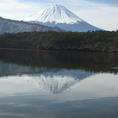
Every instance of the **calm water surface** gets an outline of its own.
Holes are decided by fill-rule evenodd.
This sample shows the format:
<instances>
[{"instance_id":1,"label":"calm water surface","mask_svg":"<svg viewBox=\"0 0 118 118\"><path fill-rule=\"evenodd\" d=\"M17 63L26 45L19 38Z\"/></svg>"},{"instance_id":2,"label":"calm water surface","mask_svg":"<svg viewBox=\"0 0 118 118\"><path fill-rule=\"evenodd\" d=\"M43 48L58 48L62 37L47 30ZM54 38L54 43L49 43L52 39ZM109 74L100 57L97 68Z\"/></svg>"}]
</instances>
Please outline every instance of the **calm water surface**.
<instances>
[{"instance_id":1,"label":"calm water surface","mask_svg":"<svg viewBox=\"0 0 118 118\"><path fill-rule=\"evenodd\" d=\"M0 50L0 118L117 118L118 116L118 85L118 61L117 63L118 57L114 54L87 53L69 52L71 53L63 52L48 52L14 51Z\"/></svg>"}]
</instances>

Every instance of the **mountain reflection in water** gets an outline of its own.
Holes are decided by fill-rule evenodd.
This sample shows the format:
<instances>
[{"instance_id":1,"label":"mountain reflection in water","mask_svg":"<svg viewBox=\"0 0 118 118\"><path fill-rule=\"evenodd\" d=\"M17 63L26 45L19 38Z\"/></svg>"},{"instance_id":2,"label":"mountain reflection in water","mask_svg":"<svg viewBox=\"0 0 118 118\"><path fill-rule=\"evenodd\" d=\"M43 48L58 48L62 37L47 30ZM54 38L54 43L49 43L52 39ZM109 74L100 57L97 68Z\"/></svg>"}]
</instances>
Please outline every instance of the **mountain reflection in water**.
<instances>
[{"instance_id":1,"label":"mountain reflection in water","mask_svg":"<svg viewBox=\"0 0 118 118\"><path fill-rule=\"evenodd\" d=\"M41 52L19 51L5 51L1 50L0 53L0 118L27 118L25 117L32 118L76 118L80 117L83 118L103 118L105 117L116 118L118 112L116 108L118 107L118 96L117 92L118 88L117 84L118 82L118 69L117 71L118 63L114 60L117 60L117 56L114 54L85 53L70 53L50 52Z\"/></svg>"}]
</instances>

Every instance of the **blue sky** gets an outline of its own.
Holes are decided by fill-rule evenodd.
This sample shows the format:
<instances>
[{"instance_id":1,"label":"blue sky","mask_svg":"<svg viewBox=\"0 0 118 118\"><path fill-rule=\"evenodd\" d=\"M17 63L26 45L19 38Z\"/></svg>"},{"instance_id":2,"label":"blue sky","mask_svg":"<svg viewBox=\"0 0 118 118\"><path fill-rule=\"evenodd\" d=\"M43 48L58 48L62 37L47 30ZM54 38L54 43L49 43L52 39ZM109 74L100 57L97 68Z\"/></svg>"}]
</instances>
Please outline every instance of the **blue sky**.
<instances>
[{"instance_id":1,"label":"blue sky","mask_svg":"<svg viewBox=\"0 0 118 118\"><path fill-rule=\"evenodd\" d=\"M118 15L118 0L0 0L0 16L3 17L18 20L23 20L24 18L29 16L35 13L40 11L40 10L45 8L54 3L63 5L69 9L81 18L88 22L89 23L98 27L108 30L114 30L118 29L118 21L117 23Z\"/></svg>"},{"instance_id":2,"label":"blue sky","mask_svg":"<svg viewBox=\"0 0 118 118\"><path fill-rule=\"evenodd\" d=\"M118 6L118 0L86 0L89 1L99 3L105 3L106 4Z\"/></svg>"},{"instance_id":3,"label":"blue sky","mask_svg":"<svg viewBox=\"0 0 118 118\"><path fill-rule=\"evenodd\" d=\"M87 1L97 3L103 3L116 6L118 7L118 0L84 0ZM55 2L59 0L22 0L20 1L27 2L31 2L44 3L50 3L54 2L57 3ZM63 1L64 1L65 0L63 0Z\"/></svg>"}]
</instances>

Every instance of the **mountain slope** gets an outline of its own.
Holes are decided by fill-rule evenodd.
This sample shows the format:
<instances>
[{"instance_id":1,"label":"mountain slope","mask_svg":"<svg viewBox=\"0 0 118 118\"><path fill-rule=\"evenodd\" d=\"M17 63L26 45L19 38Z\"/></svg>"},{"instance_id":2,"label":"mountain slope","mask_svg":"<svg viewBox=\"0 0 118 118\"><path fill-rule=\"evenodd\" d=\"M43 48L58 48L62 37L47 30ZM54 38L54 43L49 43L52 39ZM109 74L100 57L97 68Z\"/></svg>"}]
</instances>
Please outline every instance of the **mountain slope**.
<instances>
[{"instance_id":1,"label":"mountain slope","mask_svg":"<svg viewBox=\"0 0 118 118\"><path fill-rule=\"evenodd\" d=\"M59 5L55 5L53 6L52 6L42 11L27 18L25 20L30 22L38 24L42 24L46 26L56 27L54 26L56 26L63 29L63 30L70 31L76 31L80 32L85 31L85 32L89 30L100 30L100 29L89 24L80 18L69 10L63 6Z\"/></svg>"},{"instance_id":2,"label":"mountain slope","mask_svg":"<svg viewBox=\"0 0 118 118\"><path fill-rule=\"evenodd\" d=\"M62 31L62 30L56 27L52 28L53 27L48 27L46 26L33 24L21 21L18 21L6 19L0 17L0 34L7 33L11 33L26 32L41 31L41 32L52 31L58 31L56 32L61 31Z\"/></svg>"},{"instance_id":3,"label":"mountain slope","mask_svg":"<svg viewBox=\"0 0 118 118\"><path fill-rule=\"evenodd\" d=\"M41 12L29 17L29 18L26 19L31 20L47 23L46 22L64 23L71 24L79 22L77 21L81 22L82 21L79 17L75 15L70 11L63 6L59 5L56 5L52 6L48 8Z\"/></svg>"}]
</instances>

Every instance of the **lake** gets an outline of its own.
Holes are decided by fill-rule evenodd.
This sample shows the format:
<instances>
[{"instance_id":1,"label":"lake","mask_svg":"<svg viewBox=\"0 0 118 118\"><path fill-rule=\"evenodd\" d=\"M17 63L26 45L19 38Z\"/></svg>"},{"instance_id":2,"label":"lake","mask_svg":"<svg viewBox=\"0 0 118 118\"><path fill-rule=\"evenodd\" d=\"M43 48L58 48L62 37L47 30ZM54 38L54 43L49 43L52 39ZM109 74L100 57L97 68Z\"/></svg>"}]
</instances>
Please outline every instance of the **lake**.
<instances>
[{"instance_id":1,"label":"lake","mask_svg":"<svg viewBox=\"0 0 118 118\"><path fill-rule=\"evenodd\" d=\"M77 52L57 52L51 51L53 52L47 51L49 52L41 51L26 51L20 50L22 51L14 50L9 51L7 50L0 50L0 118L117 118L118 116L118 85L118 62L118 58L117 54L107 53L99 53Z\"/></svg>"}]
</instances>

